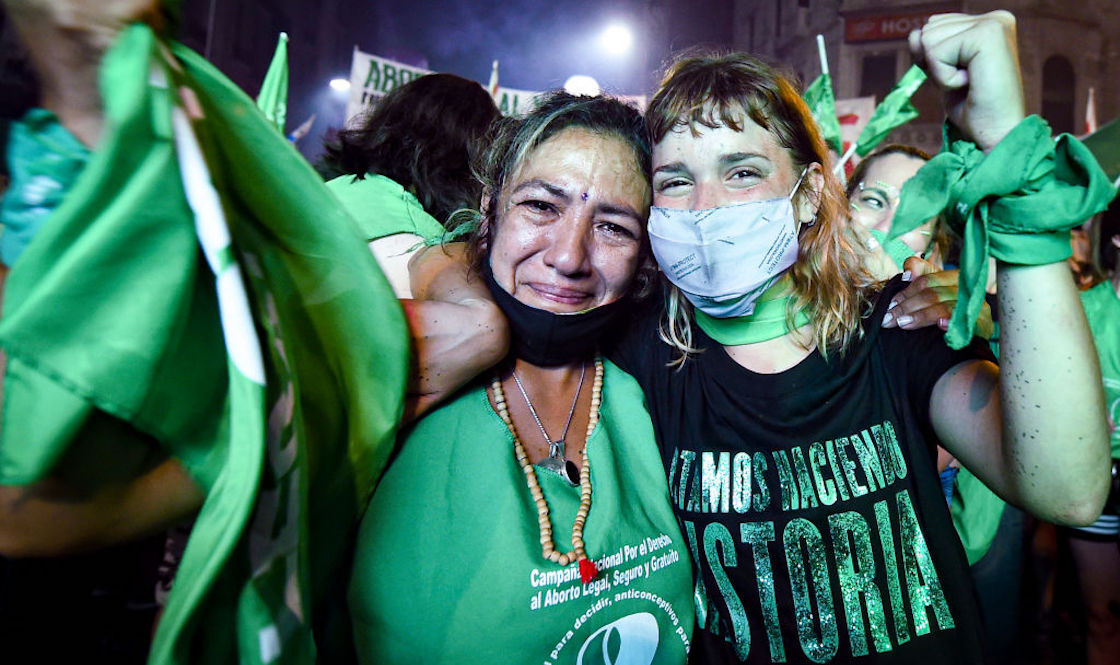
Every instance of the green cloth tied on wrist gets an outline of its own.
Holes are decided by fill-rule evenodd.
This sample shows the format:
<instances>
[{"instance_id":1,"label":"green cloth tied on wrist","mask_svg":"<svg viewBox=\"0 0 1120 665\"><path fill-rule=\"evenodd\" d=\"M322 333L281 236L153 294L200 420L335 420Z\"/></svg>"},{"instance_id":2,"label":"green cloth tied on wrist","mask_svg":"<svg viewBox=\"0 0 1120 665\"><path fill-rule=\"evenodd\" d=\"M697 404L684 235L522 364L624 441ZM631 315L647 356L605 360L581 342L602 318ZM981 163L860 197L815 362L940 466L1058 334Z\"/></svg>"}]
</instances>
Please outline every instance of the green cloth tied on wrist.
<instances>
[{"instance_id":1,"label":"green cloth tied on wrist","mask_svg":"<svg viewBox=\"0 0 1120 665\"><path fill-rule=\"evenodd\" d=\"M726 318L717 318L708 315L698 309L694 310L695 319L700 328L715 341L726 346L756 343L776 339L810 322L809 314L803 308L794 314L791 328L787 314L789 302L793 296L790 280L787 274L780 278L762 294L756 302L754 311L750 315Z\"/></svg>"},{"instance_id":2,"label":"green cloth tied on wrist","mask_svg":"<svg viewBox=\"0 0 1120 665\"><path fill-rule=\"evenodd\" d=\"M1116 192L1090 151L1068 133L1052 141L1048 124L1036 115L1024 119L986 155L947 123L944 134L944 148L904 185L888 238L895 238L923 224L943 210L946 223L962 238L958 299L946 335L946 342L956 350L969 343L982 305L988 274L988 256L1014 265L1042 265L1064 260L1070 256L1069 230L1105 208Z\"/></svg>"}]
</instances>

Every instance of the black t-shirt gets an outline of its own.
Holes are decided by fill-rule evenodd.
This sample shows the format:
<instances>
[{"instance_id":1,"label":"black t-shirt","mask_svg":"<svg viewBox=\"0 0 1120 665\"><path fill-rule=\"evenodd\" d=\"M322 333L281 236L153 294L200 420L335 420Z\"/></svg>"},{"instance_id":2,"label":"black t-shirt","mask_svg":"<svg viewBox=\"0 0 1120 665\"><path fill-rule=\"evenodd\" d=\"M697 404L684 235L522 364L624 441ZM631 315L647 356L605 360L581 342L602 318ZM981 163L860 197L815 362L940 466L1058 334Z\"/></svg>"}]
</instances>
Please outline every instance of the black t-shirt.
<instances>
[{"instance_id":1,"label":"black t-shirt","mask_svg":"<svg viewBox=\"0 0 1120 665\"><path fill-rule=\"evenodd\" d=\"M981 343L957 352L948 348L937 328L908 332L879 326L891 296L905 285L896 279L887 285L863 326L865 334L842 355L813 353L789 371L766 375L744 369L694 324L694 345L706 351L689 359L679 371L665 367L677 352L658 338L656 320L660 312L649 312L607 351L609 357L639 380L648 400L676 514L689 543L697 572L697 623L691 662L808 663L981 663L980 626L965 556L953 528L935 468L935 436L929 421L929 397L938 378L961 361L990 357Z\"/></svg>"}]
</instances>

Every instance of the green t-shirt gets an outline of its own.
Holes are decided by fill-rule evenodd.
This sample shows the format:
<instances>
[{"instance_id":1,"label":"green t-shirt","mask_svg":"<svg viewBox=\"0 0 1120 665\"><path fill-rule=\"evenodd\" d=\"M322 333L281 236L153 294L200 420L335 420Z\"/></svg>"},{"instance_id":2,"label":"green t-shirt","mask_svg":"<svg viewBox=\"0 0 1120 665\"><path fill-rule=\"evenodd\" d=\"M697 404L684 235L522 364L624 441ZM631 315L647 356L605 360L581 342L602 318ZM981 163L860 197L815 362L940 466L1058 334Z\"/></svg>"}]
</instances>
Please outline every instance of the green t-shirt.
<instances>
[{"instance_id":1,"label":"green t-shirt","mask_svg":"<svg viewBox=\"0 0 1120 665\"><path fill-rule=\"evenodd\" d=\"M962 468L956 477L953 496L950 508L954 526L964 548L969 564L973 565L987 553L996 535L1006 504L979 479L966 469Z\"/></svg>"},{"instance_id":2,"label":"green t-shirt","mask_svg":"<svg viewBox=\"0 0 1120 665\"><path fill-rule=\"evenodd\" d=\"M359 232L367 242L388 236L403 233L418 235L427 240L444 234L444 227L433 217L424 210L414 195L390 178L376 174L367 174L361 179L351 175L340 176L327 182L328 189L332 191L358 224Z\"/></svg>"},{"instance_id":3,"label":"green t-shirt","mask_svg":"<svg viewBox=\"0 0 1120 665\"><path fill-rule=\"evenodd\" d=\"M632 378L606 363L601 418L588 444L592 482L592 502L584 533L588 554L601 571L590 585L582 585L575 562L564 568L541 557L536 506L531 498L507 428L488 403L486 390L478 385L424 419L411 432L375 494L361 527L350 589L350 603L360 661L368 665L398 663L684 663L693 625L692 572L686 547L670 508L667 484L639 387ZM549 505L557 548L567 549L581 489L538 467L538 478Z\"/></svg>"},{"instance_id":4,"label":"green t-shirt","mask_svg":"<svg viewBox=\"0 0 1120 665\"><path fill-rule=\"evenodd\" d=\"M1117 428L1117 424L1120 420L1120 298L1110 282L1103 282L1092 288L1081 293L1081 298L1097 350L1101 371L1111 434L1111 453L1113 457L1120 457L1120 432Z\"/></svg>"}]
</instances>

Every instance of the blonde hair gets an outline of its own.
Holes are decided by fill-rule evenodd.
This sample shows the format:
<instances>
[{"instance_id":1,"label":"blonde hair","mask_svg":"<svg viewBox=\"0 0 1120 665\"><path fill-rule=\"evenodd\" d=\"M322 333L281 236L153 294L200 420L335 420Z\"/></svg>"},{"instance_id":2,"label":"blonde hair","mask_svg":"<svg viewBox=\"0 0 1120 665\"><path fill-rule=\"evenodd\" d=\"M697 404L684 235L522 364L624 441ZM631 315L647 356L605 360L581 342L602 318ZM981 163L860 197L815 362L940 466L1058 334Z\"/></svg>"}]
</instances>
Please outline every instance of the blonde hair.
<instances>
[{"instance_id":1,"label":"blonde hair","mask_svg":"<svg viewBox=\"0 0 1120 665\"><path fill-rule=\"evenodd\" d=\"M684 57L670 66L651 100L645 116L653 144L659 143L672 130L687 125L695 134L697 125L712 128L724 126L741 132L744 116L771 133L782 147L786 148L796 169L800 170L814 163L821 164L822 180L815 223L802 227L799 233L799 255L789 272L793 291L786 317L791 328L797 311L809 310L812 320L812 338L798 342L809 348L814 344L826 358L831 351L843 352L852 341L863 334L859 323L867 310L875 282L865 266L859 242L847 222L847 199L831 170L829 154L810 113L790 78L747 53ZM673 287L667 290L666 318L660 325L661 338L682 354L673 364L681 364L692 352L691 309L680 291Z\"/></svg>"}]
</instances>

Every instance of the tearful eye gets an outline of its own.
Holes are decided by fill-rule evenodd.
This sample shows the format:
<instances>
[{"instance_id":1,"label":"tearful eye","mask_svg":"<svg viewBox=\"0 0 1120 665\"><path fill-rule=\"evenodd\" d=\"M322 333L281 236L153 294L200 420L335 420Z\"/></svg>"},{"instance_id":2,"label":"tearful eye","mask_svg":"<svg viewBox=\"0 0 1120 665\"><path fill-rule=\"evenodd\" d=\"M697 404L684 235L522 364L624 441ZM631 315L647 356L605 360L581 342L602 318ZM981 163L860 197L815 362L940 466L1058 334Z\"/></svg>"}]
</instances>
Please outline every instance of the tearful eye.
<instances>
[{"instance_id":1,"label":"tearful eye","mask_svg":"<svg viewBox=\"0 0 1120 665\"><path fill-rule=\"evenodd\" d=\"M555 212L556 208L553 204L545 201L530 199L519 203L518 205L536 213L548 213Z\"/></svg>"},{"instance_id":2,"label":"tearful eye","mask_svg":"<svg viewBox=\"0 0 1120 665\"><path fill-rule=\"evenodd\" d=\"M624 226L613 222L603 222L598 226L610 235L620 238L628 239L632 239L636 237L634 233L631 230Z\"/></svg>"}]
</instances>

